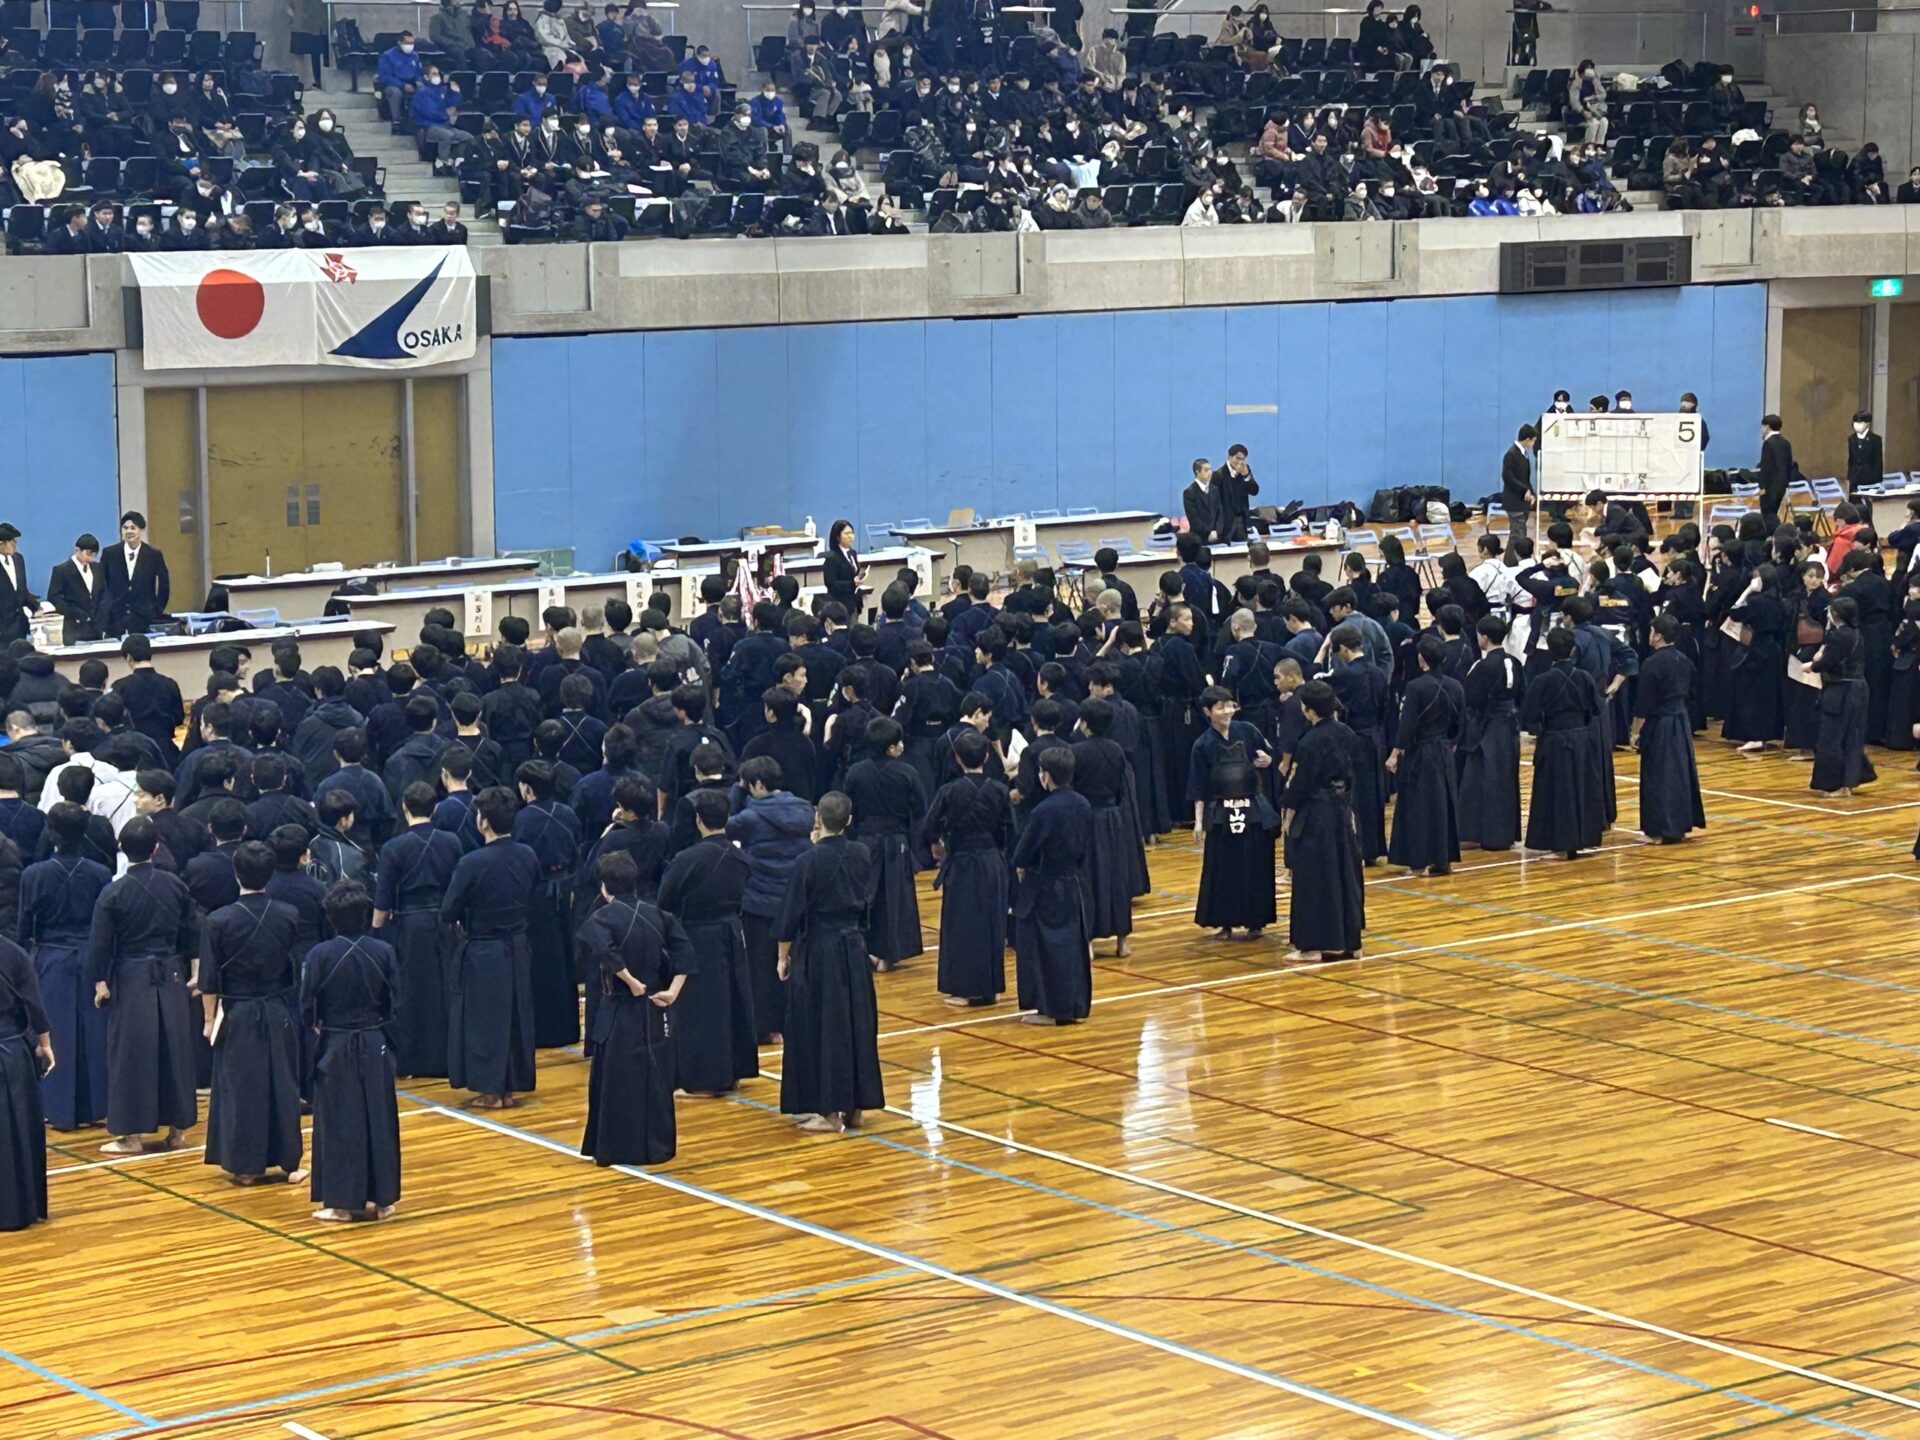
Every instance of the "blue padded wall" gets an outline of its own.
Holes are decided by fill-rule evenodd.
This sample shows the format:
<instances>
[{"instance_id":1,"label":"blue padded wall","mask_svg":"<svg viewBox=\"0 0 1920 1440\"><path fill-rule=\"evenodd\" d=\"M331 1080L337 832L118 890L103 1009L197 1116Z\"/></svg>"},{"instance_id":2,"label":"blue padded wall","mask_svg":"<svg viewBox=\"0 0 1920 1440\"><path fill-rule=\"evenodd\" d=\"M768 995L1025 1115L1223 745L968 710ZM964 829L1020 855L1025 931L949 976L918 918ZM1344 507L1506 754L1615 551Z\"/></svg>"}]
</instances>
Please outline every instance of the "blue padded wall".
<instances>
[{"instance_id":1,"label":"blue padded wall","mask_svg":"<svg viewBox=\"0 0 1920 1440\"><path fill-rule=\"evenodd\" d=\"M1545 297L1469 297L531 338L494 340L496 535L504 548L574 547L581 564L599 567L629 538L728 534L747 524L936 519L963 505L985 514L1075 507L1176 508L1194 457L1221 459L1230 442L1248 444L1265 501L1366 499L1385 485L1438 483L1471 500L1495 490L1500 457L1512 434L1564 386L1581 408L1590 394L1630 388L1640 409L1671 409L1682 390L1696 391L1714 434L1709 465L1755 463L1765 364L1765 286L1749 284ZM111 370L105 356L107 366L105 447L111 475ZM13 404L12 379L0 368L0 403Z\"/></svg>"},{"instance_id":2,"label":"blue padded wall","mask_svg":"<svg viewBox=\"0 0 1920 1440\"><path fill-rule=\"evenodd\" d=\"M73 539L88 530L105 539L115 535L120 514L114 364L111 353L0 359L0 476L5 478L0 518L20 528L32 586L42 592L53 565L69 556Z\"/></svg>"}]
</instances>

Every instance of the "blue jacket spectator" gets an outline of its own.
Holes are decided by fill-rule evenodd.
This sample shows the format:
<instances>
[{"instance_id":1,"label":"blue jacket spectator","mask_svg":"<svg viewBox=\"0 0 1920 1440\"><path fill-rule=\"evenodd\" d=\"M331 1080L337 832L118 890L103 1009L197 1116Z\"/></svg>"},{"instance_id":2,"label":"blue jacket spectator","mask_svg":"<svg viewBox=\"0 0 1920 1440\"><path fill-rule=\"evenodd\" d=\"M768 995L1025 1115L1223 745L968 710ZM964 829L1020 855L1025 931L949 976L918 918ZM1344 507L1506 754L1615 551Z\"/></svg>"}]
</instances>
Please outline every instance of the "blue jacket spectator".
<instances>
[{"instance_id":1,"label":"blue jacket spectator","mask_svg":"<svg viewBox=\"0 0 1920 1440\"><path fill-rule=\"evenodd\" d=\"M750 867L741 907L748 914L767 916L778 914L789 878L800 857L810 848L814 813L812 804L782 789L758 798L750 797L728 823L727 837L739 845Z\"/></svg>"},{"instance_id":2,"label":"blue jacket spectator","mask_svg":"<svg viewBox=\"0 0 1920 1440\"><path fill-rule=\"evenodd\" d=\"M429 84L422 80L412 97L410 113L415 126L439 125L444 126L454 124L451 112L459 105L459 95L446 84Z\"/></svg>"},{"instance_id":3,"label":"blue jacket spectator","mask_svg":"<svg viewBox=\"0 0 1920 1440\"><path fill-rule=\"evenodd\" d=\"M682 75L693 75L699 87L717 94L724 81L719 62L710 56L707 46L699 46L695 53L687 55L681 62L680 71Z\"/></svg>"},{"instance_id":4,"label":"blue jacket spectator","mask_svg":"<svg viewBox=\"0 0 1920 1440\"><path fill-rule=\"evenodd\" d=\"M377 66L376 84L381 89L419 84L423 74L422 62L414 50L411 34L403 35L400 41L380 55Z\"/></svg>"},{"instance_id":5,"label":"blue jacket spectator","mask_svg":"<svg viewBox=\"0 0 1920 1440\"><path fill-rule=\"evenodd\" d=\"M512 109L516 118L525 117L537 128L545 115L558 112L558 102L542 82L531 86L516 97Z\"/></svg>"},{"instance_id":6,"label":"blue jacket spectator","mask_svg":"<svg viewBox=\"0 0 1920 1440\"><path fill-rule=\"evenodd\" d=\"M638 77L634 77L634 81L622 89L612 100L612 113L616 124L626 129L639 131L644 120L658 115L653 102L638 85Z\"/></svg>"},{"instance_id":7,"label":"blue jacket spectator","mask_svg":"<svg viewBox=\"0 0 1920 1440\"><path fill-rule=\"evenodd\" d=\"M611 14L616 7L608 7L608 18L603 19L596 28L596 34L601 50L609 55L618 56L626 49L625 33L621 22Z\"/></svg>"},{"instance_id":8,"label":"blue jacket spectator","mask_svg":"<svg viewBox=\"0 0 1920 1440\"><path fill-rule=\"evenodd\" d=\"M668 105L668 114L675 118L686 118L691 125L705 126L710 124L711 112L708 101L699 88L695 76L682 71L682 84L674 89Z\"/></svg>"},{"instance_id":9,"label":"blue jacket spectator","mask_svg":"<svg viewBox=\"0 0 1920 1440\"><path fill-rule=\"evenodd\" d=\"M751 102L752 121L754 126L769 129L784 128L787 124L783 101L777 94L770 97L763 94L754 96Z\"/></svg>"},{"instance_id":10,"label":"blue jacket spectator","mask_svg":"<svg viewBox=\"0 0 1920 1440\"><path fill-rule=\"evenodd\" d=\"M576 112L586 116L597 125L613 118L612 108L603 85L597 79L579 82L574 92L573 107Z\"/></svg>"}]
</instances>

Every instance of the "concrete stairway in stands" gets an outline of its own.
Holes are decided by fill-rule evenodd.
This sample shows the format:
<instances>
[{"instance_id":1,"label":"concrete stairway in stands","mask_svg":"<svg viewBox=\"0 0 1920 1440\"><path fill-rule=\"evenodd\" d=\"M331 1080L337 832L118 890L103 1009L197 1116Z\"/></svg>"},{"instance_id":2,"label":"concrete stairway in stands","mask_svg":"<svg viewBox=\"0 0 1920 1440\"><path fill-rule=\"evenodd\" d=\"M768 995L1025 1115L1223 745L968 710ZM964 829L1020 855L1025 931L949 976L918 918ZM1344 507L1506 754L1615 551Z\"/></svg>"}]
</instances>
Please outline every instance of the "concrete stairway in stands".
<instances>
[{"instance_id":1,"label":"concrete stairway in stands","mask_svg":"<svg viewBox=\"0 0 1920 1440\"><path fill-rule=\"evenodd\" d=\"M409 200L418 201L425 207L429 223L440 218L440 206L459 199L458 182L453 176L434 176L430 161L420 160L413 136L391 133L388 123L379 116L376 99L365 80L358 94L345 88L345 75L337 71L327 73L328 90L306 92L306 107L309 115L323 108L332 110L358 156L375 156L385 171L385 191L389 208ZM503 244L501 229L493 219L482 220L463 212L473 247Z\"/></svg>"}]
</instances>

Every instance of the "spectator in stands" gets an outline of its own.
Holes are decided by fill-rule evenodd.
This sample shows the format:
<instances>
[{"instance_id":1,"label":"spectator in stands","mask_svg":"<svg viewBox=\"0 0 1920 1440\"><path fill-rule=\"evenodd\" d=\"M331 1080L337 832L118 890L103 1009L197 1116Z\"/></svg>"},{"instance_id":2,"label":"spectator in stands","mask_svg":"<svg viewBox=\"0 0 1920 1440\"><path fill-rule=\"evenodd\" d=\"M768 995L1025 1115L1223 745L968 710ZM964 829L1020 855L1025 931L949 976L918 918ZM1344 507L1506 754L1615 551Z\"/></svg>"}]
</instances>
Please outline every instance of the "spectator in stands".
<instances>
[{"instance_id":1,"label":"spectator in stands","mask_svg":"<svg viewBox=\"0 0 1920 1440\"><path fill-rule=\"evenodd\" d=\"M1870 141L1863 145L1847 168L1854 204L1882 204L1888 202L1889 196L1884 175L1884 167L1878 144Z\"/></svg>"},{"instance_id":2,"label":"spectator in stands","mask_svg":"<svg viewBox=\"0 0 1920 1440\"><path fill-rule=\"evenodd\" d=\"M720 139L719 174L723 188L734 190L752 189L764 185L771 180L771 172L766 163L766 148L763 137L754 128L750 106L744 103L737 106L730 125ZM807 176L799 175L799 189L795 190L796 176L790 173L782 184L786 194L804 193ZM684 74L682 82L690 82L694 77Z\"/></svg>"},{"instance_id":3,"label":"spectator in stands","mask_svg":"<svg viewBox=\"0 0 1920 1440\"><path fill-rule=\"evenodd\" d=\"M1424 28L1421 7L1416 4L1408 4L1404 10L1397 28L1400 51L1408 55L1413 64L1418 65L1434 60L1436 53L1434 45Z\"/></svg>"},{"instance_id":4,"label":"spectator in stands","mask_svg":"<svg viewBox=\"0 0 1920 1440\"><path fill-rule=\"evenodd\" d=\"M1296 172L1296 183L1305 196L1305 214L1312 219L1339 219L1348 186L1347 175L1337 159L1329 153L1327 137L1324 132L1316 132L1311 139L1308 152L1299 162Z\"/></svg>"},{"instance_id":5,"label":"spectator in stands","mask_svg":"<svg viewBox=\"0 0 1920 1440\"><path fill-rule=\"evenodd\" d=\"M280 130L273 141L271 151L272 162L282 193L298 201L314 201L322 197L325 192L320 173L312 164L306 143L308 132L305 122L297 119L293 124Z\"/></svg>"},{"instance_id":6,"label":"spectator in stands","mask_svg":"<svg viewBox=\"0 0 1920 1440\"><path fill-rule=\"evenodd\" d=\"M157 248L157 238L155 232L155 219L149 214L143 213L135 216L131 228L127 231L126 248L127 252L150 253Z\"/></svg>"},{"instance_id":7,"label":"spectator in stands","mask_svg":"<svg viewBox=\"0 0 1920 1440\"><path fill-rule=\"evenodd\" d=\"M1738 126L1744 115L1745 98L1730 69L1723 69L1717 75L1714 84L1708 89L1707 102L1716 125L1729 132Z\"/></svg>"},{"instance_id":8,"label":"spectator in stands","mask_svg":"<svg viewBox=\"0 0 1920 1440\"><path fill-rule=\"evenodd\" d=\"M376 87L384 100L386 117L397 128L404 126L408 120L412 93L423 77L423 64L415 52L416 42L412 31L403 31L394 45L380 55L376 69Z\"/></svg>"},{"instance_id":9,"label":"spectator in stands","mask_svg":"<svg viewBox=\"0 0 1920 1440\"><path fill-rule=\"evenodd\" d=\"M164 232L159 243L159 250L170 252L198 251L211 249L211 239L205 230L201 228L199 215L191 209L182 208L176 211L171 224Z\"/></svg>"},{"instance_id":10,"label":"spectator in stands","mask_svg":"<svg viewBox=\"0 0 1920 1440\"><path fill-rule=\"evenodd\" d=\"M183 186L176 201L180 211L193 213L204 225L214 217L228 214L233 206L230 193L220 186L204 171Z\"/></svg>"},{"instance_id":11,"label":"spectator in stands","mask_svg":"<svg viewBox=\"0 0 1920 1440\"><path fill-rule=\"evenodd\" d=\"M4 158L17 193L27 203L42 203L57 197L65 187L66 171L44 142L32 136L30 123L24 115L14 115L7 123L5 141L0 143L0 158Z\"/></svg>"},{"instance_id":12,"label":"spectator in stands","mask_svg":"<svg viewBox=\"0 0 1920 1440\"><path fill-rule=\"evenodd\" d=\"M460 206L456 200L443 203L440 217L425 230L426 243L447 246L465 246L468 242L468 229L460 220Z\"/></svg>"},{"instance_id":13,"label":"spectator in stands","mask_svg":"<svg viewBox=\"0 0 1920 1440\"><path fill-rule=\"evenodd\" d=\"M435 151L434 173L450 173L473 146L474 137L457 124L461 95L457 83L443 81L438 64L428 64L412 95L410 115L417 142L423 148L431 143Z\"/></svg>"},{"instance_id":14,"label":"spectator in stands","mask_svg":"<svg viewBox=\"0 0 1920 1440\"><path fill-rule=\"evenodd\" d=\"M301 248L299 211L292 203L281 203L275 207L273 221L264 234L256 237L256 248L267 249L280 249Z\"/></svg>"},{"instance_id":15,"label":"spectator in stands","mask_svg":"<svg viewBox=\"0 0 1920 1440\"><path fill-rule=\"evenodd\" d=\"M597 51L599 46L598 34L589 4L583 0L566 18L570 52L584 57ZM602 57L594 55L595 63Z\"/></svg>"},{"instance_id":16,"label":"spectator in stands","mask_svg":"<svg viewBox=\"0 0 1920 1440\"><path fill-rule=\"evenodd\" d=\"M96 152L109 155L131 155L134 136L132 112L119 80L105 70L95 70L75 100L75 112L84 129L84 134Z\"/></svg>"},{"instance_id":17,"label":"spectator in stands","mask_svg":"<svg viewBox=\"0 0 1920 1440\"><path fill-rule=\"evenodd\" d=\"M1410 68L1413 59L1399 49L1399 38L1395 25L1387 17L1383 0L1368 0L1366 8L1352 52L1354 65L1363 70L1391 69L1397 71Z\"/></svg>"},{"instance_id":18,"label":"spectator in stands","mask_svg":"<svg viewBox=\"0 0 1920 1440\"><path fill-rule=\"evenodd\" d=\"M362 222L352 227L342 238L342 243L349 247L372 247L390 244L385 206L379 202L374 202L368 209Z\"/></svg>"},{"instance_id":19,"label":"spectator in stands","mask_svg":"<svg viewBox=\"0 0 1920 1440\"><path fill-rule=\"evenodd\" d=\"M1897 202L1903 204L1920 203L1920 166L1910 170L1908 180L1899 187L1895 197Z\"/></svg>"},{"instance_id":20,"label":"spectator in stands","mask_svg":"<svg viewBox=\"0 0 1920 1440\"><path fill-rule=\"evenodd\" d=\"M547 62L542 50L542 45L532 23L524 17L518 0L507 0L502 9L499 25L501 33L516 58L514 68L534 68Z\"/></svg>"},{"instance_id":21,"label":"spectator in stands","mask_svg":"<svg viewBox=\"0 0 1920 1440\"><path fill-rule=\"evenodd\" d=\"M353 151L348 139L331 110L323 109L314 113L307 131L305 157L307 168L318 174L327 198L347 198L358 194L366 188L366 183L352 167Z\"/></svg>"},{"instance_id":22,"label":"spectator in stands","mask_svg":"<svg viewBox=\"0 0 1920 1440\"><path fill-rule=\"evenodd\" d=\"M1813 103L1806 103L1801 106L1798 113L1798 133L1806 142L1809 149L1816 150L1823 148L1825 144L1817 108Z\"/></svg>"},{"instance_id":23,"label":"spectator in stands","mask_svg":"<svg viewBox=\"0 0 1920 1440\"><path fill-rule=\"evenodd\" d=\"M597 46L611 64L625 55L625 31L621 21L625 8L618 4L608 4L604 7L603 18L595 30Z\"/></svg>"},{"instance_id":24,"label":"spectator in stands","mask_svg":"<svg viewBox=\"0 0 1920 1440\"><path fill-rule=\"evenodd\" d=\"M461 67L473 66L475 59L476 42L471 19L460 9L459 0L440 0L439 6L429 22L429 40L433 49L444 53L449 64Z\"/></svg>"},{"instance_id":25,"label":"spectator in stands","mask_svg":"<svg viewBox=\"0 0 1920 1440\"><path fill-rule=\"evenodd\" d=\"M1217 180L1200 190L1186 210L1181 222L1182 228L1194 228L1214 226L1220 222L1215 203L1225 187ZM1364 192L1364 182L1355 188L1360 192Z\"/></svg>"},{"instance_id":26,"label":"spectator in stands","mask_svg":"<svg viewBox=\"0 0 1920 1440\"><path fill-rule=\"evenodd\" d=\"M763 81L760 92L751 103L752 122L755 127L765 132L766 148L788 149L790 136L784 104L778 94L774 80L770 76Z\"/></svg>"},{"instance_id":27,"label":"spectator in stands","mask_svg":"<svg viewBox=\"0 0 1920 1440\"><path fill-rule=\"evenodd\" d=\"M562 0L543 0L541 11L534 19L532 28L535 40L543 53L550 69L558 70L566 63L571 42L562 10Z\"/></svg>"},{"instance_id":28,"label":"spectator in stands","mask_svg":"<svg viewBox=\"0 0 1920 1440\"><path fill-rule=\"evenodd\" d=\"M1079 206L1073 212L1072 227L1078 229L1110 228L1115 222L1113 214L1105 207L1101 191L1091 187L1081 192Z\"/></svg>"},{"instance_id":29,"label":"spectator in stands","mask_svg":"<svg viewBox=\"0 0 1920 1440\"><path fill-rule=\"evenodd\" d=\"M212 153L220 154L239 161L246 158L246 140L235 123L232 107L226 91L222 89L214 72L208 71L201 72L193 99L193 118L197 129Z\"/></svg>"},{"instance_id":30,"label":"spectator in stands","mask_svg":"<svg viewBox=\"0 0 1920 1440\"><path fill-rule=\"evenodd\" d=\"M530 121L536 127L548 116L557 116L559 112L558 100L551 93L548 77L543 74L535 74L527 88L516 97L513 107L513 113Z\"/></svg>"},{"instance_id":31,"label":"spectator in stands","mask_svg":"<svg viewBox=\"0 0 1920 1440\"><path fill-rule=\"evenodd\" d=\"M1593 60L1583 58L1570 81L1565 119L1567 126L1584 125L1586 139L1590 144L1605 145L1609 126L1605 88L1598 77Z\"/></svg>"},{"instance_id":32,"label":"spectator in stands","mask_svg":"<svg viewBox=\"0 0 1920 1440\"><path fill-rule=\"evenodd\" d=\"M1106 29L1101 38L1089 48L1083 57L1083 69L1096 80L1101 93L1109 95L1119 93L1125 85L1127 70L1126 55L1115 29Z\"/></svg>"},{"instance_id":33,"label":"spectator in stands","mask_svg":"<svg viewBox=\"0 0 1920 1440\"><path fill-rule=\"evenodd\" d=\"M682 72L669 100L668 113L673 117L704 126L711 123L712 112L708 98L702 91L697 76L689 72Z\"/></svg>"},{"instance_id":34,"label":"spectator in stands","mask_svg":"<svg viewBox=\"0 0 1920 1440\"><path fill-rule=\"evenodd\" d=\"M1790 137L1787 149L1778 157L1778 166L1789 197L1803 204L1816 204L1829 203L1823 187L1819 182L1815 157L1807 148L1805 138L1798 133Z\"/></svg>"},{"instance_id":35,"label":"spectator in stands","mask_svg":"<svg viewBox=\"0 0 1920 1440\"><path fill-rule=\"evenodd\" d=\"M614 120L613 111L606 87L611 75L604 66L596 63L590 67L586 78L576 85L573 98L573 108L596 126Z\"/></svg>"},{"instance_id":36,"label":"spectator in stands","mask_svg":"<svg viewBox=\"0 0 1920 1440\"><path fill-rule=\"evenodd\" d=\"M617 241L624 239L629 229L622 217L606 209L605 201L597 194L587 199L569 232L568 238L578 242Z\"/></svg>"},{"instance_id":37,"label":"spectator in stands","mask_svg":"<svg viewBox=\"0 0 1920 1440\"><path fill-rule=\"evenodd\" d=\"M85 255L91 252L86 230L87 214L84 208L75 208L67 216L64 224L54 229L46 238L45 247L48 253L58 255Z\"/></svg>"},{"instance_id":38,"label":"spectator in stands","mask_svg":"<svg viewBox=\"0 0 1920 1440\"><path fill-rule=\"evenodd\" d=\"M823 46L836 54L845 54L849 41L854 41L864 50L868 41L868 31L862 15L852 7L848 0L835 0L832 10L821 22L820 35Z\"/></svg>"},{"instance_id":39,"label":"spectator in stands","mask_svg":"<svg viewBox=\"0 0 1920 1440\"><path fill-rule=\"evenodd\" d=\"M657 114L651 98L644 91L641 74L637 71L627 73L625 85L612 99L611 105L613 120L624 129L635 133L640 132L644 121Z\"/></svg>"}]
</instances>

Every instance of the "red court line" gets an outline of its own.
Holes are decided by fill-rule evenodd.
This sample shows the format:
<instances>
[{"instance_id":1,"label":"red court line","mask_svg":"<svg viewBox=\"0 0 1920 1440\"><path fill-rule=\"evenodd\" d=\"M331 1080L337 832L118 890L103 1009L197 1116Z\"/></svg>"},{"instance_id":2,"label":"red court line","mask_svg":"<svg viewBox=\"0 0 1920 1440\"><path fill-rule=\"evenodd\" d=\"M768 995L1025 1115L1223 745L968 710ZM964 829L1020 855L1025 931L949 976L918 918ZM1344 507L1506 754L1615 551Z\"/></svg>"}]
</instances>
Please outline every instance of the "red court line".
<instances>
[{"instance_id":1,"label":"red court line","mask_svg":"<svg viewBox=\"0 0 1920 1440\"><path fill-rule=\"evenodd\" d=\"M1364 1132L1166 1080L1148 1082L1136 1073L1007 1040L977 1028L949 1032L957 1036L1064 1063L1140 1084L1151 1084L1215 1103L1489 1175L1749 1243L1912 1285L1920 1283L1919 1277L1837 1257L1784 1242L1695 1219L1385 1137ZM889 1012L880 1012L892 1019L908 1018Z\"/></svg>"}]
</instances>

